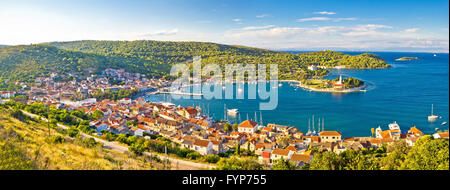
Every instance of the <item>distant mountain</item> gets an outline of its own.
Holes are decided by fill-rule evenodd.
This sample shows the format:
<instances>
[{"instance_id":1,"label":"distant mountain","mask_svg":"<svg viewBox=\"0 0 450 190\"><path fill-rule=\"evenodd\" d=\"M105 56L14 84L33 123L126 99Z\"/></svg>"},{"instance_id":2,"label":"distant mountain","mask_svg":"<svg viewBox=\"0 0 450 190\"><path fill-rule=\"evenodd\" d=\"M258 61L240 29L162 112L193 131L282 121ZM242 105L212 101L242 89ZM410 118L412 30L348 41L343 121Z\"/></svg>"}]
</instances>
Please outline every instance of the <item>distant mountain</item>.
<instances>
[{"instance_id":1,"label":"distant mountain","mask_svg":"<svg viewBox=\"0 0 450 190\"><path fill-rule=\"evenodd\" d=\"M0 43L0 48L7 47L7 45L1 45Z\"/></svg>"},{"instance_id":2,"label":"distant mountain","mask_svg":"<svg viewBox=\"0 0 450 190\"><path fill-rule=\"evenodd\" d=\"M45 44L17 46L8 46L0 49L0 78L16 81L26 81L31 82L36 76L47 75L51 72L76 72L84 74L89 73L97 73L106 68L123 68L129 72L142 73L150 76L161 77L167 76L172 64L190 61L194 55L202 55L202 63L215 63L221 65L238 63L245 64L249 63L266 64L279 64L280 79L300 79L321 74L306 69L308 65L318 65L332 67L339 65L345 65L350 68L384 68L389 66L382 58L373 54L363 54L354 56L330 51L325 51L295 54L241 46L227 45L203 42L173 42L151 41L88 41L56 42Z\"/></svg>"}]
</instances>

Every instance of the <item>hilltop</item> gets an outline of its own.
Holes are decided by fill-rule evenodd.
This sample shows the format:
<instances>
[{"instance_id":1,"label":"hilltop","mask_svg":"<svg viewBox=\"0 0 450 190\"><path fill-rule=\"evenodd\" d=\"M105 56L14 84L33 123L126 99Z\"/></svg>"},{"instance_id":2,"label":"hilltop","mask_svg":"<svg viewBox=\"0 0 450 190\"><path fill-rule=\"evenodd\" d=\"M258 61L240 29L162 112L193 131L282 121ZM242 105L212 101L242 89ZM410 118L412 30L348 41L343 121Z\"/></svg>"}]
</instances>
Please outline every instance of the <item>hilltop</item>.
<instances>
[{"instance_id":1,"label":"hilltop","mask_svg":"<svg viewBox=\"0 0 450 190\"><path fill-rule=\"evenodd\" d=\"M184 62L190 62L193 56L198 55L202 56L202 64L215 63L221 65L237 63L278 64L279 68L280 79L303 79L326 74L325 70L310 71L306 68L311 65L330 67L344 65L348 68L362 69L385 68L390 66L380 57L373 54L349 55L331 51L324 51L294 54L249 47L202 42L169 42L141 40L143 41L88 41L56 42L44 44L15 46L9 46L0 49L0 79L7 79L14 81L32 82L36 76L47 75L52 72L78 73L83 74L98 73L106 68L123 68L129 72L145 74L149 76L160 77L167 77L172 64Z\"/></svg>"}]
</instances>

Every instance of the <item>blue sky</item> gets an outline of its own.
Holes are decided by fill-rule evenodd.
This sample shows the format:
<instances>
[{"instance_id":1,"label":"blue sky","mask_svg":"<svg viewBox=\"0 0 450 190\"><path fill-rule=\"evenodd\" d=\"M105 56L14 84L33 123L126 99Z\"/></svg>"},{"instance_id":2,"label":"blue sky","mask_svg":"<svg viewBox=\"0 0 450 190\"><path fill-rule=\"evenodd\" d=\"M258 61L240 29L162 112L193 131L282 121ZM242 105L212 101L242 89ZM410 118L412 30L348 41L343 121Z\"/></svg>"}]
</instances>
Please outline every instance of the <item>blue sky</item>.
<instances>
[{"instance_id":1,"label":"blue sky","mask_svg":"<svg viewBox=\"0 0 450 190\"><path fill-rule=\"evenodd\" d=\"M316 1L299 0L295 1L243 0L209 0L146 0L125 1L111 0L67 0L63 1L45 0L0 0L0 44L14 45L58 41L83 40L87 39L100 40L137 40L204 41L228 44L235 44L279 50L318 50L323 49L365 51L408 51L449 52L449 5L447 0L418 1L410 0L394 0Z\"/></svg>"}]
</instances>

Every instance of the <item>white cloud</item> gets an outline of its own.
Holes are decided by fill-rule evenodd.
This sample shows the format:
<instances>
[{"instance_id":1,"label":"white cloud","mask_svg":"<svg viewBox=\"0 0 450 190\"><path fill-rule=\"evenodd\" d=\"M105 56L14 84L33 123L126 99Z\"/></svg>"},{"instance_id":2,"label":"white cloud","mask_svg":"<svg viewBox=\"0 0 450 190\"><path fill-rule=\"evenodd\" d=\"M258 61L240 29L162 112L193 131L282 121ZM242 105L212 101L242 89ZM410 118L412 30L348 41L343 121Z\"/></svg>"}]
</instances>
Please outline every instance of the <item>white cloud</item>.
<instances>
[{"instance_id":1,"label":"white cloud","mask_svg":"<svg viewBox=\"0 0 450 190\"><path fill-rule=\"evenodd\" d=\"M275 27L275 25L268 25L264 26L250 26L242 28L244 30L255 30L266 29Z\"/></svg>"},{"instance_id":2,"label":"white cloud","mask_svg":"<svg viewBox=\"0 0 450 190\"><path fill-rule=\"evenodd\" d=\"M333 15L337 13L334 12L322 11L320 12L314 12L314 14L327 15Z\"/></svg>"},{"instance_id":3,"label":"white cloud","mask_svg":"<svg viewBox=\"0 0 450 190\"><path fill-rule=\"evenodd\" d=\"M348 18L338 18L322 17L310 17L306 18L302 18L297 20L297 22L301 22L316 21L332 21L336 22L343 21L353 20L357 20L357 18L350 17Z\"/></svg>"},{"instance_id":4,"label":"white cloud","mask_svg":"<svg viewBox=\"0 0 450 190\"><path fill-rule=\"evenodd\" d=\"M141 37L145 37L158 36L164 36L177 35L175 34L179 33L179 29L175 28L176 29L168 30L164 30L153 32L141 34Z\"/></svg>"},{"instance_id":5,"label":"white cloud","mask_svg":"<svg viewBox=\"0 0 450 190\"><path fill-rule=\"evenodd\" d=\"M421 35L414 33L406 33L400 30L396 30L392 27L387 25L371 24L364 25L342 26L325 26L303 27L281 27L272 25L256 27L247 27L228 31L224 34L225 38L229 43L273 49L295 49L299 50L330 49L358 50L369 51L400 49L416 49L422 51L426 50L435 51L441 51L448 52L448 37L443 36Z\"/></svg>"},{"instance_id":6,"label":"white cloud","mask_svg":"<svg viewBox=\"0 0 450 190\"><path fill-rule=\"evenodd\" d=\"M257 15L256 18L264 18L270 16L267 14L263 14L261 15Z\"/></svg>"},{"instance_id":7,"label":"white cloud","mask_svg":"<svg viewBox=\"0 0 450 190\"><path fill-rule=\"evenodd\" d=\"M327 21L331 19L332 18L326 17L311 17L307 18L304 18L296 20L299 22L314 21Z\"/></svg>"},{"instance_id":8,"label":"white cloud","mask_svg":"<svg viewBox=\"0 0 450 190\"><path fill-rule=\"evenodd\" d=\"M236 19L232 19L232 21L237 22L241 22L242 20L238 18L234 18Z\"/></svg>"},{"instance_id":9,"label":"white cloud","mask_svg":"<svg viewBox=\"0 0 450 190\"><path fill-rule=\"evenodd\" d=\"M418 31L420 29L418 28L408 28L410 29L405 29L404 32L409 33L413 33Z\"/></svg>"}]
</instances>

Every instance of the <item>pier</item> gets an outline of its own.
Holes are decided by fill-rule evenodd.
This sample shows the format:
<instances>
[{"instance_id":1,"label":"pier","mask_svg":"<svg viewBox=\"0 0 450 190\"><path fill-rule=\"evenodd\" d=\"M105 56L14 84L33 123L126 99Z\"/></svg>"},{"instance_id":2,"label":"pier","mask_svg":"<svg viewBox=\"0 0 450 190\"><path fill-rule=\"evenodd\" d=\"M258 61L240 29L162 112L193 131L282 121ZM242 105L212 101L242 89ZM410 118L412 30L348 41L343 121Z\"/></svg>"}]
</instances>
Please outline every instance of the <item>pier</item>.
<instances>
[{"instance_id":1,"label":"pier","mask_svg":"<svg viewBox=\"0 0 450 190\"><path fill-rule=\"evenodd\" d=\"M159 91L151 92L150 92L145 95L149 95L164 94L168 94L179 95L194 96L203 96L203 94L195 93L191 93L176 91L175 92L169 91L163 91L157 90Z\"/></svg>"}]
</instances>

